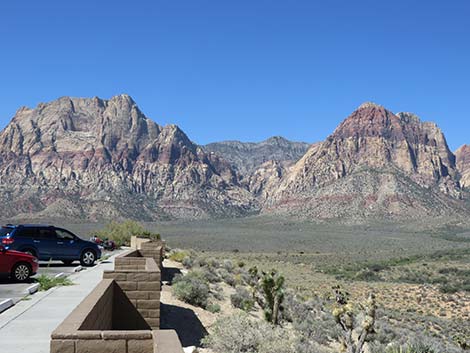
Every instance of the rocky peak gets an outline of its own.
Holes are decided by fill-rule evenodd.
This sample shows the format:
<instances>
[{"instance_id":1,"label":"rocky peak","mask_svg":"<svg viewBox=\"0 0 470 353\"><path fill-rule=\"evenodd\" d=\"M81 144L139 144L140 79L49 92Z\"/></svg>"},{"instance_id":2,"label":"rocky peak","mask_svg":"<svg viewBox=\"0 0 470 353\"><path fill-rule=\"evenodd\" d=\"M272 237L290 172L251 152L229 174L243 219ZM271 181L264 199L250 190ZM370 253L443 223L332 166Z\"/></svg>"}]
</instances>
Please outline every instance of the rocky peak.
<instances>
[{"instance_id":1,"label":"rocky peak","mask_svg":"<svg viewBox=\"0 0 470 353\"><path fill-rule=\"evenodd\" d=\"M377 108L382 108L384 107L380 105L373 102L368 101L361 104L357 109L358 110L364 109Z\"/></svg>"},{"instance_id":2,"label":"rocky peak","mask_svg":"<svg viewBox=\"0 0 470 353\"><path fill-rule=\"evenodd\" d=\"M455 153L456 159L456 163L458 170L461 175L460 184L465 188L470 188L470 145L464 145L457 149Z\"/></svg>"},{"instance_id":3,"label":"rocky peak","mask_svg":"<svg viewBox=\"0 0 470 353\"><path fill-rule=\"evenodd\" d=\"M81 198L81 203L72 202L72 209L87 217L92 213L97 217L112 211L122 215L127 204L143 199L142 211L148 219L155 219L162 215L174 215L184 217L204 217L210 214L239 214L250 208L245 204L253 201L251 195L238 184L238 177L228 164L217 159L216 163L188 138L186 134L176 125L160 126L143 114L129 95L118 95L110 99L62 97L52 102L39 104L35 109L20 109L9 125L0 133L0 178L3 190L11 195L30 194L36 201L32 207L34 211L44 211L56 202ZM94 208L96 203L114 200L115 204L105 204L103 210ZM13 204L8 209L10 213L19 205ZM12 201L21 199L15 196Z\"/></svg>"},{"instance_id":4,"label":"rocky peak","mask_svg":"<svg viewBox=\"0 0 470 353\"><path fill-rule=\"evenodd\" d=\"M369 137L380 136L398 139L403 138L403 130L400 119L395 114L381 106L374 103L364 103L339 125L337 129L333 132L332 138L338 138L343 139L353 137Z\"/></svg>"},{"instance_id":5,"label":"rocky peak","mask_svg":"<svg viewBox=\"0 0 470 353\"><path fill-rule=\"evenodd\" d=\"M337 217L339 214L404 212L410 211L409 203L405 205L407 198L412 194L418 197L417 190L424 193L433 191L438 195L450 196L454 200L461 197L454 156L448 147L444 135L434 123L422 123L417 116L409 113L395 114L379 104L365 103L344 120L327 140L311 147L301 159L285 173L277 186L271 187L272 193L267 199L268 208L279 209L287 208L294 210L311 212L318 217ZM427 212L434 212L434 205L424 198L414 200ZM356 206L352 207L352 201L357 202ZM335 212L334 207L339 207L339 212Z\"/></svg>"}]
</instances>

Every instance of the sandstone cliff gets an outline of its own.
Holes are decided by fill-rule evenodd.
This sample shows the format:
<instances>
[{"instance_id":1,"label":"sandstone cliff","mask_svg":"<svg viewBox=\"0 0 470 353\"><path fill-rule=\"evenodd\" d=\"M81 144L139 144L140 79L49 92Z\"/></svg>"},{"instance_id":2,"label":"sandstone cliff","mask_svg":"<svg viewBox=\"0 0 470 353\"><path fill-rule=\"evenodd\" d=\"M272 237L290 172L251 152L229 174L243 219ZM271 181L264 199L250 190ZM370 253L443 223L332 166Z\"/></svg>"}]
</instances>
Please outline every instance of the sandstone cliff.
<instances>
[{"instance_id":1,"label":"sandstone cliff","mask_svg":"<svg viewBox=\"0 0 470 353\"><path fill-rule=\"evenodd\" d=\"M460 183L463 188L470 188L470 145L463 145L455 152L456 158L456 164L459 171L461 175Z\"/></svg>"},{"instance_id":2,"label":"sandstone cliff","mask_svg":"<svg viewBox=\"0 0 470 353\"><path fill-rule=\"evenodd\" d=\"M64 97L50 103L38 105L35 109L21 108L9 124L0 134L0 179L1 211L4 216L25 215L90 218L94 219L118 217L128 217L146 219L237 216L246 214L257 210L256 202L249 192L239 185L239 176L228 163L214 155L208 154L195 144L175 125L160 126L145 116L129 96L122 95L106 100L96 98L88 99Z\"/></svg>"},{"instance_id":3,"label":"sandstone cliff","mask_svg":"<svg viewBox=\"0 0 470 353\"><path fill-rule=\"evenodd\" d=\"M369 217L416 217L440 215L444 216L463 212L455 157L448 147L444 135L435 124L421 121L415 115L408 113L395 114L381 106L371 103L365 103L340 124L333 134L324 141L312 147L281 179L278 184L271 185L271 190L265 191L270 195L264 203L265 212L280 212L307 217L327 219L346 217L358 218Z\"/></svg>"}]
</instances>

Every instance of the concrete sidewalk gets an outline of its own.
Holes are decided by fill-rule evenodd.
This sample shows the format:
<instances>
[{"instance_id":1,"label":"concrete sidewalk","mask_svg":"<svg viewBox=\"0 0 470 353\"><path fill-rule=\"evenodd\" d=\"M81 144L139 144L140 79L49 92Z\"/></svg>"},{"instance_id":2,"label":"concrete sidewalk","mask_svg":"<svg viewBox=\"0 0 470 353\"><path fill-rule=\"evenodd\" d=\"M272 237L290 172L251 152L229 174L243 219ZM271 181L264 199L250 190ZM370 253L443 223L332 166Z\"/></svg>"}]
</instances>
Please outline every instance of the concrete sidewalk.
<instances>
[{"instance_id":1,"label":"concrete sidewalk","mask_svg":"<svg viewBox=\"0 0 470 353\"><path fill-rule=\"evenodd\" d=\"M114 266L114 256L105 262L81 272L68 276L75 285L64 287L57 287L45 292L41 292L31 296L31 300L23 300L13 307L0 315L0 352L3 353L50 353L50 336L52 332L69 314L94 288L102 279L104 270L112 270Z\"/></svg>"}]
</instances>

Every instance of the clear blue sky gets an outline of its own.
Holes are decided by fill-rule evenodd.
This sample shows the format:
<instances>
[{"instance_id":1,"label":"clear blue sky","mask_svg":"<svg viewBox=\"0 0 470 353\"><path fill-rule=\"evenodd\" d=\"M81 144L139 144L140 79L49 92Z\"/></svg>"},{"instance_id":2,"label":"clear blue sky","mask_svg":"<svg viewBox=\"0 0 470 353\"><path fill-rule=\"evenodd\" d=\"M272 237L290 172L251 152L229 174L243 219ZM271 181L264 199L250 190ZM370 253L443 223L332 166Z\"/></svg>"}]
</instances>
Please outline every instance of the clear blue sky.
<instances>
[{"instance_id":1,"label":"clear blue sky","mask_svg":"<svg viewBox=\"0 0 470 353\"><path fill-rule=\"evenodd\" d=\"M67 95L108 98L119 93L130 93L146 115L161 124L176 123L197 143L229 139L256 141L275 135L312 142L324 139L353 110L362 102L372 100L394 111L413 111L426 120L435 121L443 129L452 148L470 142L470 1L404 0L384 1L288 0L151 0L141 1L76 0L24 0L0 2L0 127L4 127L21 105L32 106Z\"/></svg>"}]
</instances>

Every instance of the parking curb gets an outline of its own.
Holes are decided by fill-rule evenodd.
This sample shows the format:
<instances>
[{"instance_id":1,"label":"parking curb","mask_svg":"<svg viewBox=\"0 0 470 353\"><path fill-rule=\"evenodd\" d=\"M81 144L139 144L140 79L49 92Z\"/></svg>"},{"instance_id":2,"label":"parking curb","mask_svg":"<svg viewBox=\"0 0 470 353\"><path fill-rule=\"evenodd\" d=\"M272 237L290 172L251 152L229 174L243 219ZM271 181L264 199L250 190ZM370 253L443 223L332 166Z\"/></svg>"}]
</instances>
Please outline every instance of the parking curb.
<instances>
[{"instance_id":1,"label":"parking curb","mask_svg":"<svg viewBox=\"0 0 470 353\"><path fill-rule=\"evenodd\" d=\"M79 272L83 270L83 268L80 264L79 266L75 267L73 271L75 272Z\"/></svg>"},{"instance_id":2,"label":"parking curb","mask_svg":"<svg viewBox=\"0 0 470 353\"><path fill-rule=\"evenodd\" d=\"M30 294L31 295L35 293L39 290L40 284L38 283L36 283L32 285L26 289L26 292Z\"/></svg>"},{"instance_id":3,"label":"parking curb","mask_svg":"<svg viewBox=\"0 0 470 353\"><path fill-rule=\"evenodd\" d=\"M0 302L0 313L1 313L6 310L15 305L13 299L9 298Z\"/></svg>"},{"instance_id":4,"label":"parking curb","mask_svg":"<svg viewBox=\"0 0 470 353\"><path fill-rule=\"evenodd\" d=\"M63 272L57 274L53 277L56 278L63 278L68 276Z\"/></svg>"}]
</instances>

